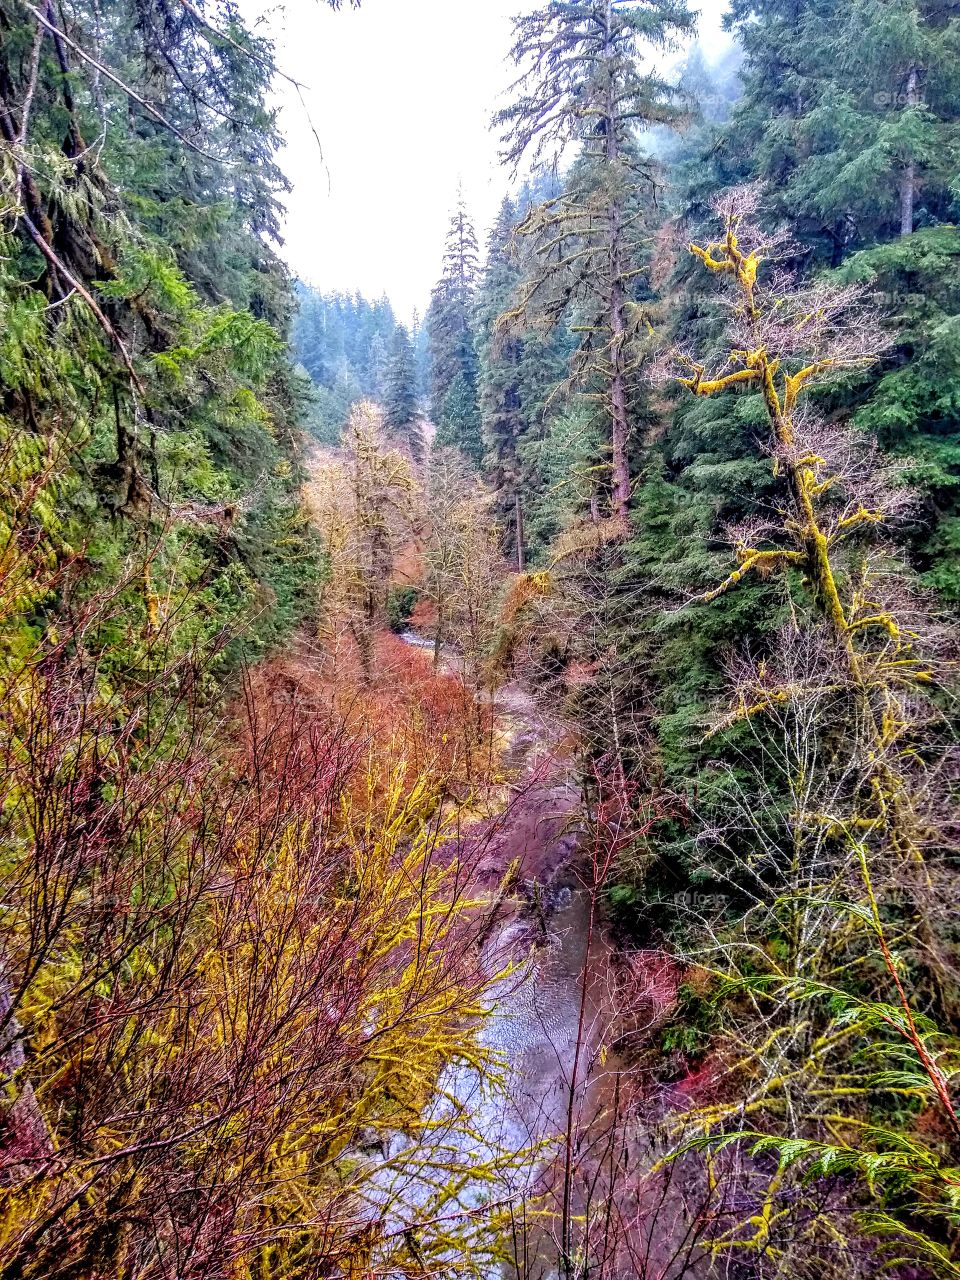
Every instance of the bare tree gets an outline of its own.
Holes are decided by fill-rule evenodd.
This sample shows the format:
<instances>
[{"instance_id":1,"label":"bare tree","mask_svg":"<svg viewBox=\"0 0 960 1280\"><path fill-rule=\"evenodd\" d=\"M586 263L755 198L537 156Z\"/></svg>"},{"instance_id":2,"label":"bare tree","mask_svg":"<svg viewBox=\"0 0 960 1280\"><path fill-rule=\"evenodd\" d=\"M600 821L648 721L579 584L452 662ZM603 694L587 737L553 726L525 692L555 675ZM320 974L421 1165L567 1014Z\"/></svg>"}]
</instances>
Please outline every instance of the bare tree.
<instances>
[{"instance_id":1,"label":"bare tree","mask_svg":"<svg viewBox=\"0 0 960 1280\"><path fill-rule=\"evenodd\" d=\"M313 468L313 479L308 488L308 502L326 544L329 571L321 593L321 625L330 633L344 624L356 644L365 680L372 680L375 636L384 623L386 601L396 554L413 523L414 476L408 456L390 445L380 410L369 402L354 405L346 431L343 455L324 458Z\"/></svg>"},{"instance_id":2,"label":"bare tree","mask_svg":"<svg viewBox=\"0 0 960 1280\"><path fill-rule=\"evenodd\" d=\"M499 532L495 521L493 497L482 484L468 460L454 449L439 449L433 452L427 476L424 509L425 590L436 611L434 656L437 663L445 640L453 641L463 660L465 675L474 688L481 688L497 618L496 601L505 573Z\"/></svg>"}]
</instances>

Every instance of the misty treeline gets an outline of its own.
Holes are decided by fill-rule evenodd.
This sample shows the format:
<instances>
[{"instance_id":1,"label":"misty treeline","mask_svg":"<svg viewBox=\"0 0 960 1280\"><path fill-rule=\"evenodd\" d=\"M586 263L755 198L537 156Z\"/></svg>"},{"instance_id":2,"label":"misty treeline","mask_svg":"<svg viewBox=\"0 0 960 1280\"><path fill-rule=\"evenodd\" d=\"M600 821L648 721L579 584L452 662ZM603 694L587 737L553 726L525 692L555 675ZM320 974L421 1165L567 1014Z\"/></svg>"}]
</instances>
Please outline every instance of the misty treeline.
<instances>
[{"instance_id":1,"label":"misty treeline","mask_svg":"<svg viewBox=\"0 0 960 1280\"><path fill-rule=\"evenodd\" d=\"M372 303L360 295L328 294L300 285L290 339L300 365L312 381L313 393L306 417L306 430L324 444L336 444L353 404L363 399L382 402L390 395L407 397L401 412L412 414L397 421L397 427L411 421L426 382L426 331L415 314L409 329L398 322L386 296Z\"/></svg>"},{"instance_id":2,"label":"misty treeline","mask_svg":"<svg viewBox=\"0 0 960 1280\"><path fill-rule=\"evenodd\" d=\"M231 3L0 0L0 825L0 1280L165 1280L516 1274L524 1278L957 1276L960 1272L960 989L957 910L956 609L960 593L960 15L951 0L731 0L723 55L695 42L696 14L673 0L555 0L516 19L512 89L496 121L508 194L484 243L459 197L424 320L399 321L389 304L293 284L278 254L282 178L270 87L284 70ZM523 849L501 850L512 766L495 694L506 683L528 687L571 742L584 785L578 875L590 925L565 1123L536 1150L490 1146L451 1080L475 1079L482 1103L510 1074L482 1037L492 977L488 942L518 879ZM613 939L619 974L590 1037L592 939ZM550 944L540 885L524 887Z\"/></svg>"}]
</instances>

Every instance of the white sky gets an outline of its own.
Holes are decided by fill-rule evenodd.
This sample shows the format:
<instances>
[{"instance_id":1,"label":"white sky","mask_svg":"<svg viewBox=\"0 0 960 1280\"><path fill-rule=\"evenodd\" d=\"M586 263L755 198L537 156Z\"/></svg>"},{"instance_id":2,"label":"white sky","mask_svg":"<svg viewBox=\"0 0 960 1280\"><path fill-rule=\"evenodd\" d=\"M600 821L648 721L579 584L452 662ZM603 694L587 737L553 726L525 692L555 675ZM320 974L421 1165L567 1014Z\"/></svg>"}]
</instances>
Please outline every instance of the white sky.
<instances>
[{"instance_id":1,"label":"white sky","mask_svg":"<svg viewBox=\"0 0 960 1280\"><path fill-rule=\"evenodd\" d=\"M386 293L402 319L408 320L415 306L423 314L439 269L448 216L460 180L482 240L509 183L497 160L498 142L488 123L510 83L513 69L507 62L513 15L536 6L533 0L362 0L361 9L330 10L322 0L290 0L282 9L268 9L264 24L276 42L278 66L305 85L306 112L292 87L279 83L280 128L288 142L279 160L294 187L287 201L284 254L296 275L324 289L358 289L370 298ZM718 30L724 0L702 0L701 37L708 47L727 43ZM263 12L270 0L247 0L241 5L250 16ZM322 145L322 155L308 121L307 111Z\"/></svg>"}]
</instances>

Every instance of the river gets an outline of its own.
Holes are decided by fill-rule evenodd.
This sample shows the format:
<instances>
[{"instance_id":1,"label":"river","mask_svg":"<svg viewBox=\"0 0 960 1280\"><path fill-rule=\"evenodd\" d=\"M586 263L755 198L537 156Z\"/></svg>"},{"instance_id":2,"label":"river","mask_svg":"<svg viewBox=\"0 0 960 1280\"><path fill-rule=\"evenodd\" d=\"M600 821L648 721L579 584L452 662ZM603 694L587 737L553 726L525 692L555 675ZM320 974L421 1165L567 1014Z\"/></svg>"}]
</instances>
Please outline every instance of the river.
<instances>
[{"instance_id":1,"label":"river","mask_svg":"<svg viewBox=\"0 0 960 1280\"><path fill-rule=\"evenodd\" d=\"M491 1201L523 1206L543 1187L571 1117L578 1130L597 1084L596 1057L609 1018L604 996L615 989L612 952L599 929L590 930L591 898L578 880L575 862L582 825L581 795L571 751L565 749L563 730L549 719L528 692L512 684L498 691L494 705L499 729L507 735L506 761L515 779L513 799L507 809L491 861L478 874L492 890L513 858L519 860L519 890L483 949L491 984L479 1041L502 1065L495 1077L463 1065L447 1068L428 1116L432 1138L413 1140L396 1135L379 1178L385 1224L391 1232L437 1209L435 1169L440 1165L462 1171L462 1185L455 1198L455 1208L468 1214ZM488 1280L516 1274L515 1268L498 1262L477 1245L476 1272ZM540 1228L536 1274L550 1275L551 1231ZM471 1182L470 1169L498 1167L497 1178ZM430 644L409 632L403 639L422 648Z\"/></svg>"}]
</instances>

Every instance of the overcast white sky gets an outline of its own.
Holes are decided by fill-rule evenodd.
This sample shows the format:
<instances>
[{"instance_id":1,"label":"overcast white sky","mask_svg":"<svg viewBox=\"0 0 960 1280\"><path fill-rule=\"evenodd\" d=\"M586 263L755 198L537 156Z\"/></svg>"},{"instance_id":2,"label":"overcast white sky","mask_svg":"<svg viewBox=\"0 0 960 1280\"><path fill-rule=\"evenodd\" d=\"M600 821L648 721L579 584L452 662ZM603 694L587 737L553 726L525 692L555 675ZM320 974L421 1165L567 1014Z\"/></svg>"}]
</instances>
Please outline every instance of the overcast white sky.
<instances>
[{"instance_id":1,"label":"overcast white sky","mask_svg":"<svg viewBox=\"0 0 960 1280\"><path fill-rule=\"evenodd\" d=\"M320 0L288 0L283 9L268 9L269 0L246 0L242 7L250 15L267 11L264 21L277 46L277 64L305 85L306 112L292 89L279 85L280 127L288 142L280 161L294 187L287 202L285 256L296 275L324 289L358 289L371 298L385 292L405 321L416 307L423 313L439 269L448 215L460 180L482 237L507 189L508 178L497 162L497 139L488 124L512 78L506 57L511 41L511 16L536 5L532 0L363 0L361 8L332 11ZM704 0L700 34L708 48L721 42L719 19L725 0ZM322 144L322 155L308 123L307 110Z\"/></svg>"}]
</instances>

